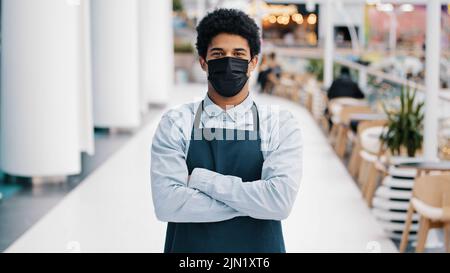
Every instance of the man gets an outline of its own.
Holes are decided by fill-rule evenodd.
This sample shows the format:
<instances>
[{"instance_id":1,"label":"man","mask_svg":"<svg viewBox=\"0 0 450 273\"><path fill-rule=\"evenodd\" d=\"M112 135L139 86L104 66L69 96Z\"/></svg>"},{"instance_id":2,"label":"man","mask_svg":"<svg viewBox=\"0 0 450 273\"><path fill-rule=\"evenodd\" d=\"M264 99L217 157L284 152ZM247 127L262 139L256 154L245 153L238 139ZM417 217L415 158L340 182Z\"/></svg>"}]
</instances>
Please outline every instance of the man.
<instances>
[{"instance_id":1,"label":"man","mask_svg":"<svg viewBox=\"0 0 450 273\"><path fill-rule=\"evenodd\" d=\"M276 54L277 53L273 52L268 55L267 65L266 69L260 72L260 79L261 89L263 93L273 93L273 89L279 82L279 80L281 76L281 67L278 63L276 59Z\"/></svg>"},{"instance_id":2,"label":"man","mask_svg":"<svg viewBox=\"0 0 450 273\"><path fill-rule=\"evenodd\" d=\"M262 111L265 107L257 107L249 93L248 78L257 65L260 48L259 30L255 22L244 13L233 9L218 9L207 15L198 25L197 47L200 65L208 76L208 92L202 102L190 103L170 111L163 116L153 140L151 159L152 194L157 219L168 222L164 252L224 253L229 252L285 252L281 221L289 215L298 191L301 174L301 156L302 146L300 130L292 115L284 111Z\"/></svg>"},{"instance_id":3,"label":"man","mask_svg":"<svg viewBox=\"0 0 450 273\"><path fill-rule=\"evenodd\" d=\"M329 100L337 98L345 97L359 99L364 99L365 97L364 93L362 92L357 83L354 82L351 77L349 67L341 67L340 76L334 80L332 84L328 90L328 94L327 95ZM325 110L325 116L328 117L328 120L330 131L333 125L328 107ZM350 127L352 131L357 132L357 128L359 121L350 121Z\"/></svg>"},{"instance_id":4,"label":"man","mask_svg":"<svg viewBox=\"0 0 450 273\"><path fill-rule=\"evenodd\" d=\"M332 99L340 97L349 97L357 99L362 99L365 97L364 94L359 87L357 83L356 83L351 79L350 70L346 67L342 67L340 73L340 77L334 80L328 91L328 99Z\"/></svg>"}]
</instances>

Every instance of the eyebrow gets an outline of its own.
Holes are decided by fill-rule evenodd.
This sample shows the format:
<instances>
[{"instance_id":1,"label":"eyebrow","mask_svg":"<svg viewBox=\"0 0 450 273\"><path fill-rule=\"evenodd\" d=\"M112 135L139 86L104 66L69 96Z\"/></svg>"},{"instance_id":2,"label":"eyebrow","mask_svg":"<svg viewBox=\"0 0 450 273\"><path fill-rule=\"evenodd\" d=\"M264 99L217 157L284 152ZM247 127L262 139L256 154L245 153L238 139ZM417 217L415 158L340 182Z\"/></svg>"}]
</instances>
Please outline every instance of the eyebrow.
<instances>
[{"instance_id":1,"label":"eyebrow","mask_svg":"<svg viewBox=\"0 0 450 273\"><path fill-rule=\"evenodd\" d=\"M236 48L232 50L235 51L246 52L247 50L243 48ZM210 49L210 51L224 51L224 49L222 48L214 48Z\"/></svg>"}]
</instances>

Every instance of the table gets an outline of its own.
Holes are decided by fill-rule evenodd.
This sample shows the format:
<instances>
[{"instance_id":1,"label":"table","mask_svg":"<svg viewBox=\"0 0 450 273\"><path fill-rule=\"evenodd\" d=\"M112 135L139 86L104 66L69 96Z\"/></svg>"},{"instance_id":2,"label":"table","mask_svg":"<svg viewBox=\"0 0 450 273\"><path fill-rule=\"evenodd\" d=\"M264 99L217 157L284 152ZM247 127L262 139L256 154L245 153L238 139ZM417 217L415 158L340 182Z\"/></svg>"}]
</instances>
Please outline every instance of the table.
<instances>
[{"instance_id":1,"label":"table","mask_svg":"<svg viewBox=\"0 0 450 273\"><path fill-rule=\"evenodd\" d=\"M356 113L358 114L354 114L350 115L350 120L353 121L366 121L381 120L385 120L388 118L386 114L382 113Z\"/></svg>"},{"instance_id":2,"label":"table","mask_svg":"<svg viewBox=\"0 0 450 273\"><path fill-rule=\"evenodd\" d=\"M397 167L402 168L413 168L417 169L416 179L421 176L429 174L429 172L434 171L440 171L449 172L450 170L450 161L421 161L419 162L415 162L403 163L396 165ZM437 246L442 247L437 242L433 242L433 243L439 245ZM433 245L432 245L426 246L428 247L437 247ZM405 249L405 244L401 248ZM435 234L434 237L437 238L437 234ZM432 232L434 231L429 231Z\"/></svg>"},{"instance_id":3,"label":"table","mask_svg":"<svg viewBox=\"0 0 450 273\"><path fill-rule=\"evenodd\" d=\"M402 163L396 165L397 167L402 168L413 168L418 170L416 177L418 177L422 175L425 175L432 171L442 171L446 172L446 171L450 172L450 161L422 161L418 162L414 162Z\"/></svg>"},{"instance_id":4,"label":"table","mask_svg":"<svg viewBox=\"0 0 450 273\"><path fill-rule=\"evenodd\" d=\"M383 113L360 113L356 114L352 114L349 119L350 119L349 125L351 129L354 133L357 133L357 128L360 122L365 121L387 120L387 115Z\"/></svg>"}]
</instances>

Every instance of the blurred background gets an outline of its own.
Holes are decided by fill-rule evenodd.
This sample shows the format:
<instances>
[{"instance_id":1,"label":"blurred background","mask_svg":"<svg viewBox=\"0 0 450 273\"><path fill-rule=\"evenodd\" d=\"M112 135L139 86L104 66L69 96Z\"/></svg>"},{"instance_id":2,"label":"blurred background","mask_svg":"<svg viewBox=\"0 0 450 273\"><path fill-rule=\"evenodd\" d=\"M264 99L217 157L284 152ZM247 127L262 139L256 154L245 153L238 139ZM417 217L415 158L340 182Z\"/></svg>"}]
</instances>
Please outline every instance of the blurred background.
<instances>
[{"instance_id":1,"label":"blurred background","mask_svg":"<svg viewBox=\"0 0 450 273\"><path fill-rule=\"evenodd\" d=\"M204 97L207 89L207 79L198 62L195 26L208 12L218 8L238 8L249 14L261 28L262 50L259 67L251 79L251 90L262 103L279 105L291 111L300 122L305 135L304 176L298 202L285 226L287 249L292 252L380 252L415 251L442 252L449 248L450 226L445 218L441 201L428 201L428 210L415 209L413 214L408 212L414 198L421 199L420 190L414 191L415 181L423 177L448 175L450 155L450 2L438 0L271 0L1 0L0 187L0 251L21 252L158 252L162 250L165 225L156 221L151 200L149 169L151 138L162 114L172 107ZM426 225L428 219L434 219L439 225ZM436 190L441 195L447 192L443 187Z\"/></svg>"}]
</instances>

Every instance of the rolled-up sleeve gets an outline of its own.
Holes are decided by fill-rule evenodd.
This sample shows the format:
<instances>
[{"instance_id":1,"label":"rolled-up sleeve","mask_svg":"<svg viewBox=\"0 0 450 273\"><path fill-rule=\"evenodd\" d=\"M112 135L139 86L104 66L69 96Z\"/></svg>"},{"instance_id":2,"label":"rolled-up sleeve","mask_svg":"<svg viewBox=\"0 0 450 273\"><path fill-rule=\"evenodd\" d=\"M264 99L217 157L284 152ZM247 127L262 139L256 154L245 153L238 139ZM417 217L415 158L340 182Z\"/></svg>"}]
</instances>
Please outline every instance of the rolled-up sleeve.
<instances>
[{"instance_id":1,"label":"rolled-up sleeve","mask_svg":"<svg viewBox=\"0 0 450 273\"><path fill-rule=\"evenodd\" d=\"M175 123L169 112L163 116L153 139L151 150L151 179L152 197L156 215L159 220L167 222L213 222L227 220L243 214L230 207L222 202L216 200L202 192L187 187L188 171L186 163L186 158L184 150L186 143L186 138L183 133L181 127Z\"/></svg>"},{"instance_id":2,"label":"rolled-up sleeve","mask_svg":"<svg viewBox=\"0 0 450 273\"><path fill-rule=\"evenodd\" d=\"M302 137L300 127L298 123L290 113L286 112L281 112L278 124L271 134L270 146L272 147L267 153L262 170L262 179L257 181L242 181L240 177L222 175L218 173L204 169L195 169L191 176L189 187L200 190L213 198L222 202L237 210L254 218L263 219L282 220L288 217L292 208L297 195L302 174Z\"/></svg>"}]
</instances>

